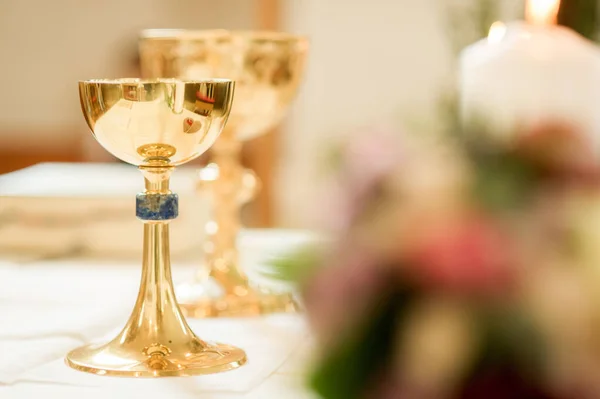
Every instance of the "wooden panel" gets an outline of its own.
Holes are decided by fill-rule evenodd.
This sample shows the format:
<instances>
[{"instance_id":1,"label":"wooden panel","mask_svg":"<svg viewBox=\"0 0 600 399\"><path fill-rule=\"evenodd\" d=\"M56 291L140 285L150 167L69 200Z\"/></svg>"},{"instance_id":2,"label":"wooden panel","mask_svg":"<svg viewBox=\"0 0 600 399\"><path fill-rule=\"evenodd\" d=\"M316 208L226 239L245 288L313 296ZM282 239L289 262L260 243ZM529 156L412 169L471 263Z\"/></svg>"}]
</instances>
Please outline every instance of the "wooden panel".
<instances>
[{"instance_id":1,"label":"wooden panel","mask_svg":"<svg viewBox=\"0 0 600 399\"><path fill-rule=\"evenodd\" d=\"M55 134L49 133L48 136L64 137L63 138L60 146L44 146L40 139L35 140L36 134L40 132L18 131L20 132L0 130L0 137L33 137L33 142L19 140L19 141L5 144L0 146L0 173L6 173L21 169L38 163L49 162L80 162L84 160L84 156L81 143L74 135L64 134L69 129L59 129Z\"/></svg>"},{"instance_id":2,"label":"wooden panel","mask_svg":"<svg viewBox=\"0 0 600 399\"><path fill-rule=\"evenodd\" d=\"M280 0L257 0L257 9L258 29L269 30L276 30L280 29L281 14L281 5Z\"/></svg>"},{"instance_id":3,"label":"wooden panel","mask_svg":"<svg viewBox=\"0 0 600 399\"><path fill-rule=\"evenodd\" d=\"M81 160L80 154L74 153L48 152L32 153L27 151L21 152L7 151L7 152L0 150L0 174L7 173L28 167L38 163L51 162L80 162Z\"/></svg>"},{"instance_id":4,"label":"wooden panel","mask_svg":"<svg viewBox=\"0 0 600 399\"><path fill-rule=\"evenodd\" d=\"M244 157L246 166L254 170L261 180L262 188L254 202L248 208L245 213L247 225L255 227L272 227L274 222L273 218L274 212L273 202L274 194L274 175L277 153L279 133L276 129L266 134L245 144L244 151ZM280 0L256 0L256 7L257 29L264 30L279 30L281 18L280 16L281 8Z\"/></svg>"}]
</instances>

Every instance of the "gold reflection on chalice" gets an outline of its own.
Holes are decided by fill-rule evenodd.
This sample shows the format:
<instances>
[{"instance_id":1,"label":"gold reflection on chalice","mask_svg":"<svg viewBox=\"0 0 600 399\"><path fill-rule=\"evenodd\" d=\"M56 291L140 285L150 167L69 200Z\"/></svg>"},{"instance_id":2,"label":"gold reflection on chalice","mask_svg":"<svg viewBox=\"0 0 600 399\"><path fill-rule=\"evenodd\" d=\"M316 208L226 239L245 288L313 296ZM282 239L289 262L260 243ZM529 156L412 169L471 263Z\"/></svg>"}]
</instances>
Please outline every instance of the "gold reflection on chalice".
<instances>
[{"instance_id":1,"label":"gold reflection on chalice","mask_svg":"<svg viewBox=\"0 0 600 399\"><path fill-rule=\"evenodd\" d=\"M240 227L240 207L253 198L261 183L253 172L242 167L240 157L242 142L266 133L282 119L295 96L303 74L309 45L305 38L285 33L269 32L240 32L220 30L204 31L164 30L148 30L143 32L140 42L140 53L143 76L151 78L162 77L190 78L194 79L214 76L236 80L236 100L227 126L211 150L212 163L199 173L199 190L210 192L213 202L212 220L206 225L205 264L199 271L194 282L177 287L177 296L182 308L192 317L259 315L265 313L295 311L297 306L289 292L272 292L250 283L245 273L240 269L236 240Z\"/></svg>"},{"instance_id":2,"label":"gold reflection on chalice","mask_svg":"<svg viewBox=\"0 0 600 399\"><path fill-rule=\"evenodd\" d=\"M178 216L178 196L169 190L169 178L175 167L196 158L208 149L219 135L229 116L235 84L229 80L209 80L183 81L171 79L152 80L122 79L117 80L96 80L79 82L79 90L82 109L86 120L98 142L116 157L139 168L145 178L145 191L136 196L136 216L144 222L143 263L141 284L136 304L128 322L119 335L108 343L81 347L70 352L66 358L67 364L77 370L103 375L138 377L185 376L214 373L237 368L246 362L245 352L229 345L210 343L198 338L190 329L176 301L172 280L169 252L169 222Z\"/></svg>"}]
</instances>

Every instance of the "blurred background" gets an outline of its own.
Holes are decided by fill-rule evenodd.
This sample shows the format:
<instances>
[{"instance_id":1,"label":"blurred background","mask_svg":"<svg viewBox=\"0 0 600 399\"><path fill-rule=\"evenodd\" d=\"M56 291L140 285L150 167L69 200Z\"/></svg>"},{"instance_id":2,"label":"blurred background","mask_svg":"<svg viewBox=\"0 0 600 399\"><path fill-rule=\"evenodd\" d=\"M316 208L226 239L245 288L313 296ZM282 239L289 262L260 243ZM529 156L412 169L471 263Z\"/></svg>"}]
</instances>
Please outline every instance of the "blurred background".
<instances>
[{"instance_id":1,"label":"blurred background","mask_svg":"<svg viewBox=\"0 0 600 399\"><path fill-rule=\"evenodd\" d=\"M396 399L396 391L416 389L409 398L446 398L435 393L464 386L462 399L501 398L565 399L600 398L600 246L600 163L591 143L598 142L600 87L600 49L566 30L551 26L516 28L518 41L501 31L507 52L487 52L488 41L470 58L475 67L489 53L492 66L470 72L475 88L485 87L475 106L500 92L491 108L495 111L541 109L548 124L520 131L518 145L491 138L482 129L465 141L455 140L462 131L447 118L458 119L457 84L459 58L466 47L485 38L494 22L524 19L525 0L113 0L90 2L70 0L0 0L0 183L0 253L15 249L19 265L88 256L140 259L140 223L131 216L133 192L141 188L141 178L132 166L126 171L92 137L81 114L76 82L84 79L140 76L138 38L141 30L151 28L279 30L307 36L311 44L305 76L285 121L270 133L243 144L243 163L257 173L263 185L257 199L245 209L244 224L249 227L311 229L328 224L341 237L325 250L317 245L286 254L302 241L278 229L246 231L239 244L242 267L265 266L287 284L300 287L308 320L321 348L322 361L312 371L312 387L328 399L349 399L375 388L371 397ZM177 264L186 259L196 268L207 247L202 234L214 234L214 223L208 223L210 203L198 201L197 171L209 159L205 155L174 174L172 189L181 195L181 217L172 224L171 252ZM600 0L561 0L557 22L596 42L599 37ZM23 290L9 278L0 279L17 295L5 301L8 311L29 316L31 278L39 269L21 267ZM597 123L592 131L560 123L553 106L565 105ZM60 284L37 284L78 299L62 286L72 284L83 291L85 285L59 276L72 276L92 282L101 293L103 285L67 267L54 277ZM32 165L52 161L76 166L37 173L3 176ZM410 133L458 133L446 142L414 144ZM329 197L320 196L331 154L338 155L337 175L329 181ZM535 30L537 38L526 51L514 44L529 40ZM558 4L558 0L535 0L538 5ZM378 133L395 133L398 143ZM25 312L13 304L27 304Z\"/></svg>"},{"instance_id":2,"label":"blurred background","mask_svg":"<svg viewBox=\"0 0 600 399\"><path fill-rule=\"evenodd\" d=\"M312 44L308 69L300 92L287 120L277 131L245 145L245 163L257 171L265 186L249 213L247 224L253 226L311 227L306 215L322 155L329 143L362 126L377 123L438 123L433 114L444 91L453 86L457 50L483 36L493 20L513 20L523 14L523 0L396 0L328 0L222 0L217 2L205 0L142 0L90 2L71 0L41 1L3 0L0 4L0 86L5 94L0 100L0 174L42 162L115 162L93 139L80 113L75 81L89 78L139 76L137 44L139 30L147 28L232 29L273 29L308 35Z\"/></svg>"}]
</instances>

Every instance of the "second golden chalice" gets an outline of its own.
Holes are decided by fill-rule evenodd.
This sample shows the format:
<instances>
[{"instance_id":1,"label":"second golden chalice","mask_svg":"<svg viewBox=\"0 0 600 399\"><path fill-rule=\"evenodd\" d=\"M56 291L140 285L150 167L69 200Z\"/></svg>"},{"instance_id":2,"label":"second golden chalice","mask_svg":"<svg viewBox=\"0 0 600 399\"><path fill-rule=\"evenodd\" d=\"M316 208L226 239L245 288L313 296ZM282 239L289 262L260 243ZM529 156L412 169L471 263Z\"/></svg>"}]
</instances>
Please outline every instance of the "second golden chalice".
<instances>
[{"instance_id":1,"label":"second golden chalice","mask_svg":"<svg viewBox=\"0 0 600 399\"><path fill-rule=\"evenodd\" d=\"M118 80L96 80L79 82L79 90L82 109L86 120L98 142L116 157L139 168L145 180L145 191L136 196L136 215L144 224L143 263L141 284L136 304L128 322L119 335L108 343L81 347L70 352L66 358L67 364L77 370L103 375L139 377L184 376L213 373L237 368L246 362L245 352L230 345L210 343L198 338L190 329L176 301L172 280L169 252L169 222L178 216L178 196L169 190L169 178L175 167L196 158L208 149L219 135L229 116L233 97L234 83L229 80L180 81L171 79L155 80L122 79Z\"/></svg>"},{"instance_id":2,"label":"second golden chalice","mask_svg":"<svg viewBox=\"0 0 600 399\"><path fill-rule=\"evenodd\" d=\"M256 315L265 313L295 311L296 305L290 293L269 291L251 284L240 267L236 241L240 227L240 207L251 199L258 188L259 181L253 172L242 167L240 158L242 142L263 134L280 122L295 96L303 74L309 45L305 38L285 33L256 31L242 32L220 30L202 31L170 30L147 30L142 33L140 44L142 75L149 78L166 77L193 79L215 76L236 80L236 98L229 123L211 150L212 163L200 172L199 187L210 192L213 200L213 218L206 226L207 240L204 247L206 266L199 269L196 281L177 287L177 295L183 309L190 315L195 317Z\"/></svg>"}]
</instances>

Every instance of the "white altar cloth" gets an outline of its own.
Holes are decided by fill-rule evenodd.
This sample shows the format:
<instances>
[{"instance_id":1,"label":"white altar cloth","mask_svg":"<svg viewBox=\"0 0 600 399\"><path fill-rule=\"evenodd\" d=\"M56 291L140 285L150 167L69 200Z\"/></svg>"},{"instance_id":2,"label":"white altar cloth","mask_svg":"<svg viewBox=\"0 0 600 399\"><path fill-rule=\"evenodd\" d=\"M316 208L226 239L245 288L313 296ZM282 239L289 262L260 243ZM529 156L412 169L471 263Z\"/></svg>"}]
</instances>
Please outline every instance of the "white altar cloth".
<instances>
[{"instance_id":1,"label":"white altar cloth","mask_svg":"<svg viewBox=\"0 0 600 399\"><path fill-rule=\"evenodd\" d=\"M246 350L249 360L245 366L225 373L196 377L149 379L134 379L97 376L72 370L65 365L63 359L66 352L85 343L100 341L115 334L124 325L134 304L140 277L140 265L132 263L109 263L83 259L43 261L21 264L0 261L0 399L30 399L44 397L67 399L74 398L188 398L209 399L260 398L310 399L315 397L304 386L305 368L311 353L311 342L309 332L301 315L274 315L258 318L189 320L190 326L204 340L217 340L239 346ZM249 234L252 248L264 247L264 240L271 242L272 251L281 245L258 232ZM175 281L187 279L194 269L191 265L174 265L173 272ZM246 259L260 266L260 256L245 250Z\"/></svg>"}]
</instances>

